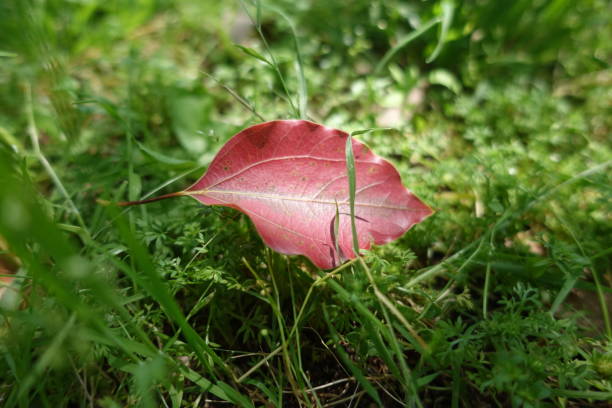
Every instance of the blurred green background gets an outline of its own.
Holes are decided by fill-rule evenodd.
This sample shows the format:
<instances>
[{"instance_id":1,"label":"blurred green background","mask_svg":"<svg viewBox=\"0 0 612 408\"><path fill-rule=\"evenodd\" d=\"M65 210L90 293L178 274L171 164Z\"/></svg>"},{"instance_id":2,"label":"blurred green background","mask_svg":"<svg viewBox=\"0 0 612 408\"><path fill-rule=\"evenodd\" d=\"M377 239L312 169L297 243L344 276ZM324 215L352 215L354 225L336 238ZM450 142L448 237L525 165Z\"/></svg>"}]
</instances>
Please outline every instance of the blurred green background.
<instances>
[{"instance_id":1,"label":"blurred green background","mask_svg":"<svg viewBox=\"0 0 612 408\"><path fill-rule=\"evenodd\" d=\"M0 405L8 407L249 406L606 406L612 398L611 260L611 199L612 13L606 0L426 1L335 1L5 0L0 3L0 275L5 283L0 291ZM181 190L199 177L220 147L238 130L264 120L302 117L348 131L372 128L392 128L358 136L396 165L405 184L438 212L395 243L374 249L366 258L371 275L350 264L339 271L319 271L304 258L278 255L265 248L247 217L228 209L203 207L188 199L178 199L122 211L104 204Z\"/></svg>"}]
</instances>

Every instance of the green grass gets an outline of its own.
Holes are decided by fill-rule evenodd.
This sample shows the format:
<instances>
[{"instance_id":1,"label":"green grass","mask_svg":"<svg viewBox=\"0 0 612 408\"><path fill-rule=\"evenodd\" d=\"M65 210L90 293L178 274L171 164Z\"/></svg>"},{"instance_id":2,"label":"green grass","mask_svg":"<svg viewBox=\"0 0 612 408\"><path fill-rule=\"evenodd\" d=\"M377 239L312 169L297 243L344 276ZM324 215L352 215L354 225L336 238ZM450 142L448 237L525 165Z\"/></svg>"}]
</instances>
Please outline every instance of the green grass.
<instances>
[{"instance_id":1,"label":"green grass","mask_svg":"<svg viewBox=\"0 0 612 408\"><path fill-rule=\"evenodd\" d=\"M0 406L9 407L372 406L457 406L543 407L605 406L612 398L612 263L610 214L612 151L610 144L612 89L612 27L605 0L515 2L502 13L498 2L404 1L307 2L271 1L10 1L0 4L0 274L16 277L0 299ZM208 207L180 198L124 209L104 203L142 199L183 189L199 177L220 147L238 130L262 120L302 117L346 130L396 165L405 184L437 212L394 243L379 247L331 271L320 271L305 258L281 256L265 247L247 217L227 208Z\"/></svg>"}]
</instances>

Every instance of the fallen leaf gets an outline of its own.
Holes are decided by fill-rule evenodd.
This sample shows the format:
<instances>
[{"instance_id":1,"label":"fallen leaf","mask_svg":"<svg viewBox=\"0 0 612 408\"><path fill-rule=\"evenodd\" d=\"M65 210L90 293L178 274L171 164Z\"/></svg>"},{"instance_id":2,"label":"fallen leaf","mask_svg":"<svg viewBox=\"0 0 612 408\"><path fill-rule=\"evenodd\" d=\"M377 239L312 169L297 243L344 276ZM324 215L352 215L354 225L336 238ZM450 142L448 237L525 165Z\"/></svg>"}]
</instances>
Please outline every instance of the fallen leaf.
<instances>
[{"instance_id":1,"label":"fallen leaf","mask_svg":"<svg viewBox=\"0 0 612 408\"><path fill-rule=\"evenodd\" d=\"M231 138L218 153L202 178L186 190L143 201L119 203L123 205L140 204L178 196L190 196L207 205L220 205L234 208L249 216L265 243L274 250L286 254L301 254L307 256L319 268L328 269L356 256L352 248L352 238L345 150L348 133L303 120L280 120L263 123L247 128ZM363 143L353 139L352 143L355 160L356 184L355 215L359 248L368 249L374 244L385 244L401 236L410 228L432 214L432 210L402 185L399 173L390 163L371 152Z\"/></svg>"}]
</instances>

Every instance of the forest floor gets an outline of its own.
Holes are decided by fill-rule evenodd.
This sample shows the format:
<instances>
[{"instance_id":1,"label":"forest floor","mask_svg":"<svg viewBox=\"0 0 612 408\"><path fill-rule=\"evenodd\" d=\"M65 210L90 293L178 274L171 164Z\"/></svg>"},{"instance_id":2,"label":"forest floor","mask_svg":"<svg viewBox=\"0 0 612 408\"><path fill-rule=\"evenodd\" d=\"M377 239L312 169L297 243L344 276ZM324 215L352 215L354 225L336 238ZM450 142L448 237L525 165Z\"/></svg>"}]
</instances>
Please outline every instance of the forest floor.
<instances>
[{"instance_id":1,"label":"forest floor","mask_svg":"<svg viewBox=\"0 0 612 408\"><path fill-rule=\"evenodd\" d=\"M612 24L606 0L516 2L501 14L499 2L356 0L349 6L340 1L115 1L10 1L0 4L0 278L0 405L7 407L386 406L604 407L612 400L612 255L611 188ZM224 143L242 129L262 121L300 117L350 132L383 128L355 136L397 168L405 185L436 211L393 243L373 248L358 262L352 261L333 270L320 270L305 257L280 255L266 247L248 217L230 208L204 206L185 197L123 209L112 204L183 190L200 177Z\"/></svg>"}]
</instances>

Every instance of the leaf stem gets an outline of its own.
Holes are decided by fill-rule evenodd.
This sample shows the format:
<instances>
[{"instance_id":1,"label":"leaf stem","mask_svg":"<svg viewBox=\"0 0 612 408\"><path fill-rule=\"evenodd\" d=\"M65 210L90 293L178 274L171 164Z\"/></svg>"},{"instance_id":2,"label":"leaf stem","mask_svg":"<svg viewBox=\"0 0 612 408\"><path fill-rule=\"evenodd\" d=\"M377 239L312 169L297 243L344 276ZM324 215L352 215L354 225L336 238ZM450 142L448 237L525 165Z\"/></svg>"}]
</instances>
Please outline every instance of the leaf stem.
<instances>
[{"instance_id":1,"label":"leaf stem","mask_svg":"<svg viewBox=\"0 0 612 408\"><path fill-rule=\"evenodd\" d=\"M188 195L188 192L182 191L178 191L180 192L175 192L166 194L148 199L132 201L122 202L117 203L118 206L125 207L129 206L145 204L149 203L163 200L176 197Z\"/></svg>"}]
</instances>

